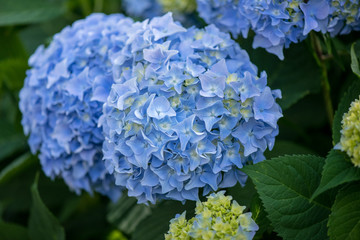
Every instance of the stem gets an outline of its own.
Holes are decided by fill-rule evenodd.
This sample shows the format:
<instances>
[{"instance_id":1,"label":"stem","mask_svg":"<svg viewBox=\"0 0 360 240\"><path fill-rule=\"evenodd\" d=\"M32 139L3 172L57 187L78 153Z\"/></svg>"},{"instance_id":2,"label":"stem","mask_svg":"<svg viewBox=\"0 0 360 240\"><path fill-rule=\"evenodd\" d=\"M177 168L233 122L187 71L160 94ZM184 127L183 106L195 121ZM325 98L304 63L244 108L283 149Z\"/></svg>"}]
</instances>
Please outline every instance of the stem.
<instances>
[{"instance_id":1,"label":"stem","mask_svg":"<svg viewBox=\"0 0 360 240\"><path fill-rule=\"evenodd\" d=\"M329 85L327 70L325 62L322 62L322 67L321 65L322 73L321 83L323 91L323 95L325 103L326 111L327 113L330 126L332 126L333 122L334 114L332 102L331 98L331 94L330 83Z\"/></svg>"},{"instance_id":2,"label":"stem","mask_svg":"<svg viewBox=\"0 0 360 240\"><path fill-rule=\"evenodd\" d=\"M334 115L333 106L331 98L331 91L329 82L328 77L326 62L324 62L328 59L327 55L323 55L323 53L320 42L318 38L313 31L310 34L311 41L311 45L313 49L313 55L318 65L321 69L321 83L323 94L325 106L330 127L332 126Z\"/></svg>"}]
</instances>

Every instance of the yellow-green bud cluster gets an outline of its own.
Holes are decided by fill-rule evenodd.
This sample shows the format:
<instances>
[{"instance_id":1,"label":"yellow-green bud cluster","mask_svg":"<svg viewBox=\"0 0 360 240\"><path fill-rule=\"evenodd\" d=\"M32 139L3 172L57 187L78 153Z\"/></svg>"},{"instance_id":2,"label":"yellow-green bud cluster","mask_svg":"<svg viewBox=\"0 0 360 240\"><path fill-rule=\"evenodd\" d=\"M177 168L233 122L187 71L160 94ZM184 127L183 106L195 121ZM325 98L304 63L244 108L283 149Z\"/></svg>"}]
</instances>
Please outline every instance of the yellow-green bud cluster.
<instances>
[{"instance_id":1,"label":"yellow-green bud cluster","mask_svg":"<svg viewBox=\"0 0 360 240\"><path fill-rule=\"evenodd\" d=\"M353 0L332 0L331 3L335 10L333 13L333 16L339 16L343 17L346 21L346 24L350 24L355 23L358 18L359 9L360 5L359 6L359 1Z\"/></svg>"},{"instance_id":2,"label":"yellow-green bud cluster","mask_svg":"<svg viewBox=\"0 0 360 240\"><path fill-rule=\"evenodd\" d=\"M194 0L158 0L159 3L163 8L165 12L171 11L174 12L183 13L188 13L193 12L196 8L196 1Z\"/></svg>"},{"instance_id":3,"label":"yellow-green bud cluster","mask_svg":"<svg viewBox=\"0 0 360 240\"><path fill-rule=\"evenodd\" d=\"M356 98L356 100L352 102L348 112L343 115L340 145L341 150L346 152L350 156L351 160L355 166L360 167L360 100Z\"/></svg>"},{"instance_id":4,"label":"yellow-green bud cluster","mask_svg":"<svg viewBox=\"0 0 360 240\"><path fill-rule=\"evenodd\" d=\"M258 229L257 225L251 217L251 213L243 213L245 207L241 206L234 200L232 202L232 196L224 196L225 190L208 196L206 202L198 202L195 210L196 216L187 221L185 217L185 213L178 215L170 221L170 227L168 232L165 236L165 240L218 240L222 239L227 240L248 240L253 239L255 233Z\"/></svg>"}]
</instances>

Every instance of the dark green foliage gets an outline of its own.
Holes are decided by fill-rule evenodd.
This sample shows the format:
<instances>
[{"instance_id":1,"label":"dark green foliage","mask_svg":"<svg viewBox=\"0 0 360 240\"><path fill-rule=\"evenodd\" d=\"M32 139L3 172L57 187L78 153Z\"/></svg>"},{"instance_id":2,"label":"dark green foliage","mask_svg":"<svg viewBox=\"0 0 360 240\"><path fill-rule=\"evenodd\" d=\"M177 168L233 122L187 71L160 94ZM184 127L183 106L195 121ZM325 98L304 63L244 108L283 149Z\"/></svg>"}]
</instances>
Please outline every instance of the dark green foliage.
<instances>
[{"instance_id":1,"label":"dark green foliage","mask_svg":"<svg viewBox=\"0 0 360 240\"><path fill-rule=\"evenodd\" d=\"M330 189L334 188L343 184L349 182L360 180L360 169L354 167L349 158L346 154L337 150L331 150L325 161L325 164L323 168L321 181L319 186L313 194L312 199L316 198L317 196Z\"/></svg>"},{"instance_id":2,"label":"dark green foliage","mask_svg":"<svg viewBox=\"0 0 360 240\"><path fill-rule=\"evenodd\" d=\"M343 189L339 192L337 196L334 204L332 207L332 212L329 218L328 226L329 226L328 234L329 234L331 240L355 240L360 239L360 199L359 182L356 182L351 185Z\"/></svg>"},{"instance_id":3,"label":"dark green foliage","mask_svg":"<svg viewBox=\"0 0 360 240\"><path fill-rule=\"evenodd\" d=\"M254 165L245 168L244 172L248 174L253 181L274 229L279 235L285 239L326 239L326 226L331 205L331 201L323 199L316 199L312 202L309 201L320 180L320 176L321 170L324 164L324 159L309 155L295 155L276 158Z\"/></svg>"},{"instance_id":4,"label":"dark green foliage","mask_svg":"<svg viewBox=\"0 0 360 240\"><path fill-rule=\"evenodd\" d=\"M63 14L65 11L64 0L34 0L30 1L26 0L19 0L15 1L11 0L1 0L0 3L1 7L0 12L0 26L3 26L17 24L24 24L35 23L45 21L53 18Z\"/></svg>"},{"instance_id":5,"label":"dark green foliage","mask_svg":"<svg viewBox=\"0 0 360 240\"><path fill-rule=\"evenodd\" d=\"M109 204L107 216L107 220L114 225L125 234L132 234L137 228L140 222L147 217L151 215L152 210L149 206L142 204L137 204L137 200L125 195L120 198L117 203Z\"/></svg>"},{"instance_id":6,"label":"dark green foliage","mask_svg":"<svg viewBox=\"0 0 360 240\"><path fill-rule=\"evenodd\" d=\"M43 202L39 194L38 189L38 180L39 176L37 173L34 183L31 188L32 200L32 205L30 213L29 226L28 233L29 231L29 236L31 240L65 240L65 233L63 228L60 224L58 220L54 216L47 208Z\"/></svg>"},{"instance_id":7,"label":"dark green foliage","mask_svg":"<svg viewBox=\"0 0 360 240\"><path fill-rule=\"evenodd\" d=\"M358 56L355 51L355 44L354 42L351 46L351 68L355 75L357 75L360 79L360 73L359 60Z\"/></svg>"},{"instance_id":8,"label":"dark green foliage","mask_svg":"<svg viewBox=\"0 0 360 240\"><path fill-rule=\"evenodd\" d=\"M186 215L189 220L192 216L193 218L195 207L195 202L188 201L184 206L181 202L173 201L162 201L153 208L151 213L148 217L141 221L136 229L133 233L131 239L154 240L159 240L164 239L164 234L168 231L169 227L169 223L170 219L174 218L176 214L180 214L186 210Z\"/></svg>"},{"instance_id":9,"label":"dark green foliage","mask_svg":"<svg viewBox=\"0 0 360 240\"><path fill-rule=\"evenodd\" d=\"M7 222L0 221L0 239L4 240L8 240L21 239L26 240L30 239L28 237L27 230L25 227L18 225L10 223L5 223Z\"/></svg>"}]
</instances>

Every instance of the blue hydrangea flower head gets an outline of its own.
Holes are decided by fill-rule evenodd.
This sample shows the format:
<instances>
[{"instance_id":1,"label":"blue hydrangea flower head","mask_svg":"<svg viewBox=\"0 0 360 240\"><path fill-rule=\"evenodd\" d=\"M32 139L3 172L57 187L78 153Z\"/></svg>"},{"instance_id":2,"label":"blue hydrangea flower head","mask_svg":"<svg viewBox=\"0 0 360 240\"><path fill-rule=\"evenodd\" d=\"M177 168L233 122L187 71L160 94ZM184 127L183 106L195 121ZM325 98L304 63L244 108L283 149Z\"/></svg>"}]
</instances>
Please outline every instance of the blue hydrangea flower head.
<instances>
[{"instance_id":1,"label":"blue hydrangea flower head","mask_svg":"<svg viewBox=\"0 0 360 240\"><path fill-rule=\"evenodd\" d=\"M355 0L311 0L307 1L299 0L261 0L257 1L249 0L197 0L199 14L208 24L214 24L224 31L231 32L234 37L241 35L246 38L250 28L255 34L253 45L254 48L261 47L283 59L283 47L288 48L291 43L296 43L304 40L311 30L324 33L328 32L333 36L340 34L346 34L353 30L360 30L360 20L359 1Z\"/></svg>"},{"instance_id":2,"label":"blue hydrangea flower head","mask_svg":"<svg viewBox=\"0 0 360 240\"><path fill-rule=\"evenodd\" d=\"M104 138L101 128L97 126L99 118L102 112L102 106L108 95L113 81L111 64L108 52L115 53L123 47L127 38L126 34L133 21L118 14L107 16L103 14L93 14L83 20L76 21L72 26L67 27L54 36L53 40L47 48L41 45L30 58L29 63L31 69L27 71L27 75L24 86L20 93L20 108L23 115L22 122L25 134L29 135L29 144L33 153L38 152L42 167L46 175L52 178L59 176L64 179L67 185L78 193L82 190L90 192L96 191L106 195L115 200L120 196L120 189L113 184L113 176L107 173L102 160L102 145Z\"/></svg>"},{"instance_id":3,"label":"blue hydrangea flower head","mask_svg":"<svg viewBox=\"0 0 360 240\"><path fill-rule=\"evenodd\" d=\"M219 191L221 192L211 194L205 202L198 201L195 211L196 216L186 221L186 212L180 215L178 214L174 219L170 220L170 225L169 230L165 235L165 240L178 240L182 239L189 240L195 240L212 239L216 240L225 239L237 239L252 240L259 227L251 217L252 213L244 213L245 207L239 205L234 199L232 202L232 196L224 196L224 191Z\"/></svg>"},{"instance_id":4,"label":"blue hydrangea flower head","mask_svg":"<svg viewBox=\"0 0 360 240\"><path fill-rule=\"evenodd\" d=\"M360 2L357 0L331 0L331 16L329 20L328 30L332 36L339 34L347 34L353 31L360 31Z\"/></svg>"},{"instance_id":5,"label":"blue hydrangea flower head","mask_svg":"<svg viewBox=\"0 0 360 240\"><path fill-rule=\"evenodd\" d=\"M210 191L233 186L238 182L244 184L247 176L239 170L246 164L264 160L263 152L267 149L272 149L278 131L277 120L282 116L281 109L274 99L281 97L280 90L271 90L267 85L267 77L265 71L258 76L257 67L250 62L248 54L233 41L228 34L222 33L213 24L201 30L194 27L186 29L172 19L171 12L163 16L135 23L128 35L127 45L110 57L115 75L115 82L112 87L99 122L103 127L106 140L103 147L105 164L110 173L114 174L117 185L126 187L129 195L137 197L140 202L154 202L159 198L180 200L197 200L201 188L205 196Z\"/></svg>"}]
</instances>

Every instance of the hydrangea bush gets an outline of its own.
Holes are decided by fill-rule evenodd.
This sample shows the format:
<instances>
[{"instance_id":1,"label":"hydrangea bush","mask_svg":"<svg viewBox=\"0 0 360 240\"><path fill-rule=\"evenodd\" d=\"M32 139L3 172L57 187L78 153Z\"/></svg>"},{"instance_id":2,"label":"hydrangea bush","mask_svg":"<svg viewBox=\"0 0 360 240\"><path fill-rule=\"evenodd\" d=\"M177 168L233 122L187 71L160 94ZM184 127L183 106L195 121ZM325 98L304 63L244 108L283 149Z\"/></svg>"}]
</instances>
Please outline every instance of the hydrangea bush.
<instances>
[{"instance_id":1,"label":"hydrangea bush","mask_svg":"<svg viewBox=\"0 0 360 240\"><path fill-rule=\"evenodd\" d=\"M359 1L355 0L311 0L307 1L293 0L264 0L260 1L244 0L235 1L231 0L220 1L218 0L197 0L199 14L209 24L215 24L224 31L231 32L236 38L239 34L246 38L250 29L256 33L253 42L253 48L261 47L283 59L283 47L288 48L291 43L296 43L304 40L311 31L328 33L332 36L339 34L347 34L353 30L360 31L360 20Z\"/></svg>"},{"instance_id":2,"label":"hydrangea bush","mask_svg":"<svg viewBox=\"0 0 360 240\"><path fill-rule=\"evenodd\" d=\"M123 1L82 0L78 1L19 0L15 1L5 0L0 9L0 140L0 238L15 240L66 239L146 240L169 239L331 239L360 239L360 190L359 149L360 63L359 1L349 0L211 0L197 0L199 13L205 22L194 13L194 1L145 0ZM282 58L283 48L287 48L286 59L280 60L264 51L254 51L243 38L255 36L253 47L262 47ZM129 5L138 15L133 20L120 14L108 15L93 12L113 13L119 11L134 17L128 9ZM190 22L198 27L187 27Z\"/></svg>"},{"instance_id":3,"label":"hydrangea bush","mask_svg":"<svg viewBox=\"0 0 360 240\"><path fill-rule=\"evenodd\" d=\"M79 194L81 189L91 193L95 191L107 195L114 200L118 199L121 192L119 188L114 186L113 176L107 173L102 160L102 145L104 138L101 128L97 126L99 118L102 112L102 106L108 95L113 82L112 67L109 57L109 52L117 52L123 47L127 38L126 34L133 21L119 14L107 16L103 14L93 14L85 19L77 21L71 26L64 29L58 34L56 34L48 47L40 46L28 61L31 68L27 73L24 86L20 93L20 109L23 114L22 123L25 134L29 134L29 144L33 153L39 152L39 157L45 174L53 178L57 176L63 178L67 185Z\"/></svg>"},{"instance_id":4,"label":"hydrangea bush","mask_svg":"<svg viewBox=\"0 0 360 240\"><path fill-rule=\"evenodd\" d=\"M268 148L272 149L278 131L277 120L282 116L281 109L275 100L281 96L280 90L271 90L267 85L267 77L265 71L258 76L256 66L250 62L248 55L226 34L219 31L215 26L211 25L203 29L192 28L186 29L174 21L170 13L152 20L133 24L126 47L111 56L115 81L103 110L104 114L99 121L104 130L105 140L103 149L106 167L115 177L117 185L126 187L129 195L137 197L140 202L156 202L157 198L175 199L180 201L189 200L198 200L199 190L205 195L212 191L233 186L238 182L245 185L246 175L239 170L248 163L257 163L264 160L263 152Z\"/></svg>"},{"instance_id":5,"label":"hydrangea bush","mask_svg":"<svg viewBox=\"0 0 360 240\"><path fill-rule=\"evenodd\" d=\"M165 240L188 240L195 239L193 240L212 239L216 240L225 239L237 239L252 240L259 227L251 217L253 213L244 213L245 207L238 204L235 200L231 201L233 197L224 195L225 190L209 195L206 202L197 201L195 212L196 216L186 221L186 211L180 215L178 213L175 218L170 220L170 225L169 230L165 236Z\"/></svg>"}]
</instances>

